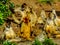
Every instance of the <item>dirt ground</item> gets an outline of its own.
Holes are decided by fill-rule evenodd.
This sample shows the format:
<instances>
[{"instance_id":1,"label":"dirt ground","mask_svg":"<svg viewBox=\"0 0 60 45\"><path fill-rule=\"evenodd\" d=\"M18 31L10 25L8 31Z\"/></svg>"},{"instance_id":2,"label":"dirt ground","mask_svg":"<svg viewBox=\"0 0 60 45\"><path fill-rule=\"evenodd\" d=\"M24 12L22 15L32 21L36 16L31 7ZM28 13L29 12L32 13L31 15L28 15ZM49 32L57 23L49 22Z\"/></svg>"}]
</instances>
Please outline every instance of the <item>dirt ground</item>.
<instances>
[{"instance_id":1,"label":"dirt ground","mask_svg":"<svg viewBox=\"0 0 60 45\"><path fill-rule=\"evenodd\" d=\"M33 7L34 9L38 9L38 10L41 9L43 7L45 10L51 10L52 8L50 5L47 4L42 4L42 7L40 6L37 0L10 0L15 3L15 5L21 5L21 4L26 3L27 5ZM55 0L55 2L53 6L56 11L60 11L60 2L59 2ZM39 8L39 9L38 9Z\"/></svg>"},{"instance_id":2,"label":"dirt ground","mask_svg":"<svg viewBox=\"0 0 60 45\"><path fill-rule=\"evenodd\" d=\"M21 4L26 3L29 7L33 8L33 9L37 14L38 16L43 8L46 12L47 11L52 11L52 6L51 6L48 4L42 4L40 3L36 0L12 0L10 1L14 2L15 6L18 5L23 5ZM56 0L55 1L55 2L53 6L54 8L58 13L56 14L60 15L60 2L59 2ZM48 14L49 12L46 13Z\"/></svg>"}]
</instances>

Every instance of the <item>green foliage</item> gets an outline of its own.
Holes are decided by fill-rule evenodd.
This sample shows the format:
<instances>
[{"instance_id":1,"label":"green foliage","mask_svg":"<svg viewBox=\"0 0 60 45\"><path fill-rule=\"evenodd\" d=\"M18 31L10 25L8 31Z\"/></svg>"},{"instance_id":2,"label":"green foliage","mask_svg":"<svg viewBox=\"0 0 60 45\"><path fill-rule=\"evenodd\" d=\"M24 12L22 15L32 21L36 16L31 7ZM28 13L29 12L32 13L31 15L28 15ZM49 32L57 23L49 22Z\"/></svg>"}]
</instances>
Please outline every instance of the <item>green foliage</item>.
<instances>
[{"instance_id":1,"label":"green foliage","mask_svg":"<svg viewBox=\"0 0 60 45\"><path fill-rule=\"evenodd\" d=\"M43 3L48 3L49 4L53 2L53 0L38 0L38 2Z\"/></svg>"},{"instance_id":2,"label":"green foliage","mask_svg":"<svg viewBox=\"0 0 60 45\"><path fill-rule=\"evenodd\" d=\"M2 25L5 21L8 16L12 14L11 9L9 8L14 8L14 4L12 3L8 0L0 0L0 25Z\"/></svg>"},{"instance_id":3,"label":"green foliage","mask_svg":"<svg viewBox=\"0 0 60 45\"><path fill-rule=\"evenodd\" d=\"M57 45L51 40L53 39L47 39L49 38L45 39L46 40L42 43L45 45Z\"/></svg>"},{"instance_id":4,"label":"green foliage","mask_svg":"<svg viewBox=\"0 0 60 45\"><path fill-rule=\"evenodd\" d=\"M35 42L31 45L58 45L56 44L51 40L53 39L50 39L46 38L43 42L41 42L37 39L35 39Z\"/></svg>"},{"instance_id":5,"label":"green foliage","mask_svg":"<svg viewBox=\"0 0 60 45\"><path fill-rule=\"evenodd\" d=\"M8 40L7 40L3 42L3 45L16 45L16 43L9 42Z\"/></svg>"},{"instance_id":6,"label":"green foliage","mask_svg":"<svg viewBox=\"0 0 60 45\"><path fill-rule=\"evenodd\" d=\"M2 2L4 4L8 3L10 0L0 0L0 2Z\"/></svg>"},{"instance_id":7,"label":"green foliage","mask_svg":"<svg viewBox=\"0 0 60 45\"><path fill-rule=\"evenodd\" d=\"M14 3L10 2L10 8L14 8L15 7Z\"/></svg>"},{"instance_id":8,"label":"green foliage","mask_svg":"<svg viewBox=\"0 0 60 45\"><path fill-rule=\"evenodd\" d=\"M3 44L3 41L5 40L0 40L0 44Z\"/></svg>"},{"instance_id":9,"label":"green foliage","mask_svg":"<svg viewBox=\"0 0 60 45\"><path fill-rule=\"evenodd\" d=\"M35 42L31 45L42 45L42 43L37 39L35 39Z\"/></svg>"},{"instance_id":10,"label":"green foliage","mask_svg":"<svg viewBox=\"0 0 60 45\"><path fill-rule=\"evenodd\" d=\"M4 22L4 20L2 19L0 19L0 24L1 26Z\"/></svg>"}]
</instances>

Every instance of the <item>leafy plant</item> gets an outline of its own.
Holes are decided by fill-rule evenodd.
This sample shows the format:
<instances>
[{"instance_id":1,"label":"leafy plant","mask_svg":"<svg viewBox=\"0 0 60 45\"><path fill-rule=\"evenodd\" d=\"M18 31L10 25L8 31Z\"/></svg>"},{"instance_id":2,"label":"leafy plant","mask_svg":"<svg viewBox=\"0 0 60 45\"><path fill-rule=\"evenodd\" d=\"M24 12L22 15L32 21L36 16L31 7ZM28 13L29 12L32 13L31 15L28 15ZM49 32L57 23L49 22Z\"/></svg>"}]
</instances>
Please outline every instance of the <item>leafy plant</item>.
<instances>
[{"instance_id":1,"label":"leafy plant","mask_svg":"<svg viewBox=\"0 0 60 45\"><path fill-rule=\"evenodd\" d=\"M9 42L8 40L7 40L3 42L3 45L16 45L16 43Z\"/></svg>"},{"instance_id":2,"label":"leafy plant","mask_svg":"<svg viewBox=\"0 0 60 45\"><path fill-rule=\"evenodd\" d=\"M46 40L42 43L45 45L57 45L51 40L53 39L47 39L49 38L45 39Z\"/></svg>"},{"instance_id":3,"label":"leafy plant","mask_svg":"<svg viewBox=\"0 0 60 45\"><path fill-rule=\"evenodd\" d=\"M14 3L10 2L10 8L14 8L15 7Z\"/></svg>"},{"instance_id":4,"label":"leafy plant","mask_svg":"<svg viewBox=\"0 0 60 45\"><path fill-rule=\"evenodd\" d=\"M53 39L50 39L46 38L43 42L41 42L37 39L35 39L35 42L31 45L58 45L56 44L51 40Z\"/></svg>"},{"instance_id":5,"label":"leafy plant","mask_svg":"<svg viewBox=\"0 0 60 45\"><path fill-rule=\"evenodd\" d=\"M12 11L11 10L12 8L14 8L14 4L10 2L10 0L0 0L0 25L2 25L5 21L7 17L12 14ZM10 9L11 8L11 9Z\"/></svg>"},{"instance_id":6,"label":"leafy plant","mask_svg":"<svg viewBox=\"0 0 60 45\"><path fill-rule=\"evenodd\" d=\"M50 4L55 0L38 0L38 2L42 3L46 3Z\"/></svg>"},{"instance_id":7,"label":"leafy plant","mask_svg":"<svg viewBox=\"0 0 60 45\"><path fill-rule=\"evenodd\" d=\"M35 39L35 42L31 45L43 45L42 42L41 42L37 39Z\"/></svg>"},{"instance_id":8,"label":"leafy plant","mask_svg":"<svg viewBox=\"0 0 60 45\"><path fill-rule=\"evenodd\" d=\"M3 41L5 40L0 40L0 44L3 44Z\"/></svg>"},{"instance_id":9,"label":"leafy plant","mask_svg":"<svg viewBox=\"0 0 60 45\"><path fill-rule=\"evenodd\" d=\"M0 0L0 2L2 2L4 4L8 3L10 0Z\"/></svg>"}]
</instances>

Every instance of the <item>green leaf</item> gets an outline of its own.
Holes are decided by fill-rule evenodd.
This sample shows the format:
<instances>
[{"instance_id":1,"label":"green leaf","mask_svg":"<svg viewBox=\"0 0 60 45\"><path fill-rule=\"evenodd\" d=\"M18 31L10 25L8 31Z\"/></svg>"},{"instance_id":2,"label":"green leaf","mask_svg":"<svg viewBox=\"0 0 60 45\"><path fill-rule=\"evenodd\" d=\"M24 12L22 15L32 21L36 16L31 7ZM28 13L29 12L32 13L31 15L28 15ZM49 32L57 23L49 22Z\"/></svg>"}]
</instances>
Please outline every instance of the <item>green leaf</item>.
<instances>
[{"instance_id":1,"label":"green leaf","mask_svg":"<svg viewBox=\"0 0 60 45\"><path fill-rule=\"evenodd\" d=\"M4 5L5 4L11 0L0 0L0 3L1 1Z\"/></svg>"},{"instance_id":2,"label":"green leaf","mask_svg":"<svg viewBox=\"0 0 60 45\"><path fill-rule=\"evenodd\" d=\"M8 1L10 0L0 0L0 25L2 25L4 23L8 16L12 14L12 12L10 8L14 8L14 4L10 2Z\"/></svg>"},{"instance_id":3,"label":"green leaf","mask_svg":"<svg viewBox=\"0 0 60 45\"><path fill-rule=\"evenodd\" d=\"M16 43L9 42L8 40L7 40L3 42L3 45L16 45Z\"/></svg>"},{"instance_id":4,"label":"green leaf","mask_svg":"<svg viewBox=\"0 0 60 45\"><path fill-rule=\"evenodd\" d=\"M14 3L11 3L10 1L10 8L14 8L15 7Z\"/></svg>"},{"instance_id":5,"label":"green leaf","mask_svg":"<svg viewBox=\"0 0 60 45\"><path fill-rule=\"evenodd\" d=\"M43 43L45 45L56 45L53 41L52 39L49 39L47 37Z\"/></svg>"},{"instance_id":6,"label":"green leaf","mask_svg":"<svg viewBox=\"0 0 60 45\"><path fill-rule=\"evenodd\" d=\"M4 20L2 19L0 19L0 24L1 26L4 22Z\"/></svg>"},{"instance_id":7,"label":"green leaf","mask_svg":"<svg viewBox=\"0 0 60 45\"><path fill-rule=\"evenodd\" d=\"M38 2L43 3L49 3L47 4L54 2L53 0L38 0Z\"/></svg>"},{"instance_id":8,"label":"green leaf","mask_svg":"<svg viewBox=\"0 0 60 45\"><path fill-rule=\"evenodd\" d=\"M54 43L52 39L50 39L46 38L43 42L41 42L37 39L35 39L34 43L31 45L58 45Z\"/></svg>"},{"instance_id":9,"label":"green leaf","mask_svg":"<svg viewBox=\"0 0 60 45\"><path fill-rule=\"evenodd\" d=\"M43 45L42 42L41 42L37 39L35 39L35 42L31 45Z\"/></svg>"},{"instance_id":10,"label":"green leaf","mask_svg":"<svg viewBox=\"0 0 60 45\"><path fill-rule=\"evenodd\" d=\"M3 19L3 13L0 12L0 19Z\"/></svg>"}]
</instances>

